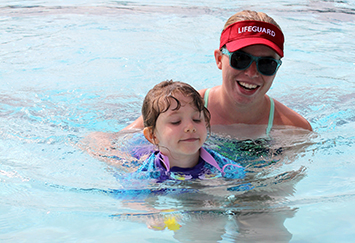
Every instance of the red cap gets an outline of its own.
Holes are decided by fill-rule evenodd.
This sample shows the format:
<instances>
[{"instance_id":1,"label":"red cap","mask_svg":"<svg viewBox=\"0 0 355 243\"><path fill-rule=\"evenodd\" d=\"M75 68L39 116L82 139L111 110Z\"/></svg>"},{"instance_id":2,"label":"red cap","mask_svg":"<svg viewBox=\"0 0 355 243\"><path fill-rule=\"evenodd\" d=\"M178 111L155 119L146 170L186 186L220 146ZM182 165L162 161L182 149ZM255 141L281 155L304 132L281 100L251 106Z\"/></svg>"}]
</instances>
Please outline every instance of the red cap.
<instances>
[{"instance_id":1,"label":"red cap","mask_svg":"<svg viewBox=\"0 0 355 243\"><path fill-rule=\"evenodd\" d=\"M252 45L260 44L265 45L271 48L281 57L283 57L283 51L284 37L282 31L276 26L270 23L259 21L239 21L229 26L222 32L220 40L220 49L225 45L230 52L233 52L239 49Z\"/></svg>"}]
</instances>

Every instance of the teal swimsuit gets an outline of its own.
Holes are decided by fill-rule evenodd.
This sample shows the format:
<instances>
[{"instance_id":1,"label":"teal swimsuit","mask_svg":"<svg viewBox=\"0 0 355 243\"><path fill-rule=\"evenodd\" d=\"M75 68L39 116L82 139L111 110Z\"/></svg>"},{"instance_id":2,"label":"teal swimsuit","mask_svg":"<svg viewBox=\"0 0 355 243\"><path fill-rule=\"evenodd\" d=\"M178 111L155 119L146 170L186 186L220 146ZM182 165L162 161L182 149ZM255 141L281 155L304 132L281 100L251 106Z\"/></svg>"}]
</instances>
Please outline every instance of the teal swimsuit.
<instances>
[{"instance_id":1,"label":"teal swimsuit","mask_svg":"<svg viewBox=\"0 0 355 243\"><path fill-rule=\"evenodd\" d=\"M269 118L267 127L266 132L268 138L273 125L274 115L274 103L273 99L269 97L270 101L270 107ZM209 93L211 89L212 88L208 88L205 92L204 97L205 107L208 108L208 101Z\"/></svg>"}]
</instances>

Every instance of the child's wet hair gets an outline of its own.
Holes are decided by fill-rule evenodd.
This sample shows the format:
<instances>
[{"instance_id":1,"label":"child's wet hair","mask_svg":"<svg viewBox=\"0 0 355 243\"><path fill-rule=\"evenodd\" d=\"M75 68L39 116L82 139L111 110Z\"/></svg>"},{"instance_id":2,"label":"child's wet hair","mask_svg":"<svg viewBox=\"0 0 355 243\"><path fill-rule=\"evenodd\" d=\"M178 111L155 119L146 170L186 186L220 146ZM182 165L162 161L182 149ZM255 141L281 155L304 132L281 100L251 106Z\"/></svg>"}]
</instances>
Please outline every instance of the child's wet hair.
<instances>
[{"instance_id":1,"label":"child's wet hair","mask_svg":"<svg viewBox=\"0 0 355 243\"><path fill-rule=\"evenodd\" d=\"M202 110L206 123L206 127L210 130L210 114L208 110L204 105L204 101L200 94L191 86L189 84L177 81L168 80L160 83L154 86L147 94L143 102L142 112L144 127L152 127L153 131L155 128L157 119L160 114L165 112L169 109L171 105L171 101L174 100L177 102L177 106L172 110L176 110L180 109L181 105L180 101L174 96L178 93L182 94L186 97L192 97L192 104L200 113Z\"/></svg>"}]
</instances>

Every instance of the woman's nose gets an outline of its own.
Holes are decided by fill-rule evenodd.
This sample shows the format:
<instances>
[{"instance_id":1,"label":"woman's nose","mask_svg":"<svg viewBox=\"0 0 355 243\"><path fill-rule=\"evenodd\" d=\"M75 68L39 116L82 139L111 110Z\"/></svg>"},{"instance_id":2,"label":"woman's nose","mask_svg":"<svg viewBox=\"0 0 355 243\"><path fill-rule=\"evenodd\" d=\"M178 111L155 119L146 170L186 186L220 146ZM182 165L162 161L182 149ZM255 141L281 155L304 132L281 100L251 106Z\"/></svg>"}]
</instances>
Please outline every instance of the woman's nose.
<instances>
[{"instance_id":1,"label":"woman's nose","mask_svg":"<svg viewBox=\"0 0 355 243\"><path fill-rule=\"evenodd\" d=\"M259 76L259 72L257 68L256 62L254 61L253 61L250 66L246 69L244 71L245 74L252 78L252 77L256 77Z\"/></svg>"}]
</instances>

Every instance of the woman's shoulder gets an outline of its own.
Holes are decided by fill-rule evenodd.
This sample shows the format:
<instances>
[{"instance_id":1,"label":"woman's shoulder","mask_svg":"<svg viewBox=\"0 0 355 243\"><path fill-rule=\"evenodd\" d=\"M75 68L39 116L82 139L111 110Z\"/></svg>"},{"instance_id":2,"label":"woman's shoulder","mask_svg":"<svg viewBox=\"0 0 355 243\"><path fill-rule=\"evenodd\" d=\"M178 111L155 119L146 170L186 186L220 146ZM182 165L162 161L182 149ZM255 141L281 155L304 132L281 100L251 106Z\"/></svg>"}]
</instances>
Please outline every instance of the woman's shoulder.
<instances>
[{"instance_id":1,"label":"woman's shoulder","mask_svg":"<svg viewBox=\"0 0 355 243\"><path fill-rule=\"evenodd\" d=\"M215 86L207 88L202 89L198 91L202 97L204 97L206 93L207 90L211 90L210 91L214 90L218 87L220 87L220 84L219 86Z\"/></svg>"},{"instance_id":2,"label":"woman's shoulder","mask_svg":"<svg viewBox=\"0 0 355 243\"><path fill-rule=\"evenodd\" d=\"M210 89L208 88L204 88L206 89L202 89L198 91L202 98L203 97L204 97L205 94L207 89Z\"/></svg>"},{"instance_id":3,"label":"woman's shoulder","mask_svg":"<svg viewBox=\"0 0 355 243\"><path fill-rule=\"evenodd\" d=\"M301 128L312 131L312 128L309 122L301 115L295 111L278 101L274 99L275 106L274 125L280 125L293 126Z\"/></svg>"}]
</instances>

